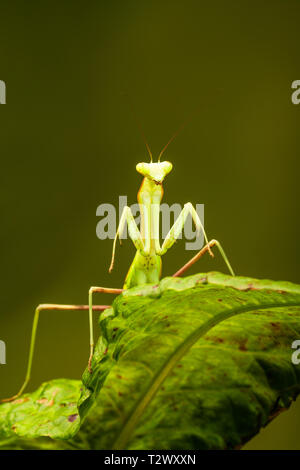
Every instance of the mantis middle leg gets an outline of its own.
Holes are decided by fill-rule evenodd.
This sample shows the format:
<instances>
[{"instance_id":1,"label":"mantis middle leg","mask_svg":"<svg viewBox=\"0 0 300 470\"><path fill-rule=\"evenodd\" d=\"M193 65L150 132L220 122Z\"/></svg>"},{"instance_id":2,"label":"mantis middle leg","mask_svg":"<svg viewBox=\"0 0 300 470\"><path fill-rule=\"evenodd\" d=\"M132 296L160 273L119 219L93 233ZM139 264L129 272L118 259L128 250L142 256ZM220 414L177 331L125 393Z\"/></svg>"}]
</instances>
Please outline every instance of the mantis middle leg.
<instances>
[{"instance_id":1,"label":"mantis middle leg","mask_svg":"<svg viewBox=\"0 0 300 470\"><path fill-rule=\"evenodd\" d=\"M213 239L207 244L192 258L181 268L174 274L173 273L173 277L179 277L185 272L204 255L207 251L214 246L217 246L232 276L235 276L234 272L222 247L218 240Z\"/></svg>"}]
</instances>

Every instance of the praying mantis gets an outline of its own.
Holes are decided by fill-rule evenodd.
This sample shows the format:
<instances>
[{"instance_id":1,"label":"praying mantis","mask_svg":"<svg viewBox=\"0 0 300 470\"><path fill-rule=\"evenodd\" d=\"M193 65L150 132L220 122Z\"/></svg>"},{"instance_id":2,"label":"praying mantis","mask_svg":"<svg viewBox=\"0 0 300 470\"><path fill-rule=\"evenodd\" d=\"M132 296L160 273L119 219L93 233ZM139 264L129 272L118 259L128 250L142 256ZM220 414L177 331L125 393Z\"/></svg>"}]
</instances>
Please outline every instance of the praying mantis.
<instances>
[{"instance_id":1,"label":"praying mantis","mask_svg":"<svg viewBox=\"0 0 300 470\"><path fill-rule=\"evenodd\" d=\"M163 195L163 182L165 178L171 171L173 167L169 161L161 161L162 155L177 134L175 133L159 154L157 162L153 162L153 158L149 145L145 142L150 158L150 163L141 162L137 164L136 170L144 177L137 196L140 209L141 219L140 230L138 227L129 206L124 207L115 236L113 244L112 257L109 272L113 270L117 240L127 224L129 235L136 249L136 253L125 279L123 288L90 287L88 297L88 305L44 304L39 304L35 311L33 322L27 369L24 382L17 394L7 399L0 400L4 402L15 400L23 393L30 380L38 322L41 311L50 310L78 310L89 311L90 353L88 363L88 370L92 374L92 361L94 349L93 311L102 311L110 307L109 305L93 305L93 294L98 293L119 294L128 289L146 284L156 284L160 281L162 264L161 258L173 245L182 233L187 218L190 214L199 234L202 230L206 244L198 253L173 275L174 278L180 276L185 272L207 252L213 257L214 255L211 249L216 245L232 276L234 273L227 257L219 241L214 239L208 241L203 225L194 207L190 202L186 203L161 245L159 240L160 206Z\"/></svg>"}]
</instances>

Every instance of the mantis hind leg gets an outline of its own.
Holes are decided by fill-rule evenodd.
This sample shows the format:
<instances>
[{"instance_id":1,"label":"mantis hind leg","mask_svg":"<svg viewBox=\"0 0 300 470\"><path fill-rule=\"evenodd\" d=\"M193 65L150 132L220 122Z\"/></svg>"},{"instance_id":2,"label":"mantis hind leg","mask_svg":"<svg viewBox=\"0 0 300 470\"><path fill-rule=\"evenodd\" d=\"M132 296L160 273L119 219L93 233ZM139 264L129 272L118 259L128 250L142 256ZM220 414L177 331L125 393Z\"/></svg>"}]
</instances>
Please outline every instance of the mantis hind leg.
<instances>
[{"instance_id":1,"label":"mantis hind leg","mask_svg":"<svg viewBox=\"0 0 300 470\"><path fill-rule=\"evenodd\" d=\"M30 380L35 346L37 329L39 320L40 312L46 310L89 310L89 305L76 305L54 304L39 304L35 311L32 328L30 346L28 360L26 373L24 382L17 394L7 399L0 400L0 402L7 402L12 401L16 399L22 395L28 384ZM104 305L96 305L92 307L92 310L97 311L103 311L110 306Z\"/></svg>"},{"instance_id":2,"label":"mantis hind leg","mask_svg":"<svg viewBox=\"0 0 300 470\"><path fill-rule=\"evenodd\" d=\"M214 239L209 242L192 258L181 268L174 274L173 273L173 277L179 277L185 272L195 263L207 252L211 253L210 249L214 246L217 246L221 255L227 266L232 276L235 276L234 272L228 259L221 245L218 241Z\"/></svg>"}]
</instances>

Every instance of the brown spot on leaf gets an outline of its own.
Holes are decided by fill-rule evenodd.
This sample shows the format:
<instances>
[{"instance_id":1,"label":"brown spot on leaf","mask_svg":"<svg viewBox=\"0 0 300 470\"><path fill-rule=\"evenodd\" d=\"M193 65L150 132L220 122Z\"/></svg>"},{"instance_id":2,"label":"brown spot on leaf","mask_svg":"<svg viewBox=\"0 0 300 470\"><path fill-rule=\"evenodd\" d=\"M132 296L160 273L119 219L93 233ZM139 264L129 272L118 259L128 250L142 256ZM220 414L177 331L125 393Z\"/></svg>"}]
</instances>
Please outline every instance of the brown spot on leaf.
<instances>
[{"instance_id":1,"label":"brown spot on leaf","mask_svg":"<svg viewBox=\"0 0 300 470\"><path fill-rule=\"evenodd\" d=\"M273 328L278 329L280 329L280 323L278 322L271 322L270 324Z\"/></svg>"},{"instance_id":2,"label":"brown spot on leaf","mask_svg":"<svg viewBox=\"0 0 300 470\"><path fill-rule=\"evenodd\" d=\"M248 340L247 339L246 337L245 339L241 340L240 344L239 345L239 350L243 351L247 351L247 349L246 344Z\"/></svg>"},{"instance_id":3,"label":"brown spot on leaf","mask_svg":"<svg viewBox=\"0 0 300 470\"><path fill-rule=\"evenodd\" d=\"M69 422L73 422L77 419L78 415L79 414L73 414L69 416L68 419Z\"/></svg>"},{"instance_id":4,"label":"brown spot on leaf","mask_svg":"<svg viewBox=\"0 0 300 470\"><path fill-rule=\"evenodd\" d=\"M206 337L205 339L209 341L212 341L218 343L223 343L224 341L224 339L219 337Z\"/></svg>"},{"instance_id":5,"label":"brown spot on leaf","mask_svg":"<svg viewBox=\"0 0 300 470\"><path fill-rule=\"evenodd\" d=\"M246 288L242 287L237 287L238 290L247 291L245 292L258 289L254 287L252 283L249 283Z\"/></svg>"}]
</instances>

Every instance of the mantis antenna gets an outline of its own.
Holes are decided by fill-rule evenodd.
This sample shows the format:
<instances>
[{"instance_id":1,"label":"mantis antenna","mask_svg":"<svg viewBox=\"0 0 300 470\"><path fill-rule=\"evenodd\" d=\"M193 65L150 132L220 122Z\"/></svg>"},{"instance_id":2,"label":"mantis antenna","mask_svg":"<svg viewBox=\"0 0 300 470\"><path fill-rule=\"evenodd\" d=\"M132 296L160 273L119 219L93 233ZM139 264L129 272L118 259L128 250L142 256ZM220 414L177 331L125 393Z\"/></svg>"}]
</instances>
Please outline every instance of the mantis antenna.
<instances>
[{"instance_id":1,"label":"mantis antenna","mask_svg":"<svg viewBox=\"0 0 300 470\"><path fill-rule=\"evenodd\" d=\"M160 162L161 157L170 144L178 135L185 127L199 109L199 107L197 107L195 111L191 114L188 117L173 135L169 140L165 146L163 148L158 157L158 162Z\"/></svg>"},{"instance_id":2,"label":"mantis antenna","mask_svg":"<svg viewBox=\"0 0 300 470\"><path fill-rule=\"evenodd\" d=\"M167 148L170 144L181 131L185 126L186 125L186 121L184 124L180 126L180 127L173 135L169 140L165 146L163 148L158 157L158 162L160 162L161 157Z\"/></svg>"}]
</instances>

